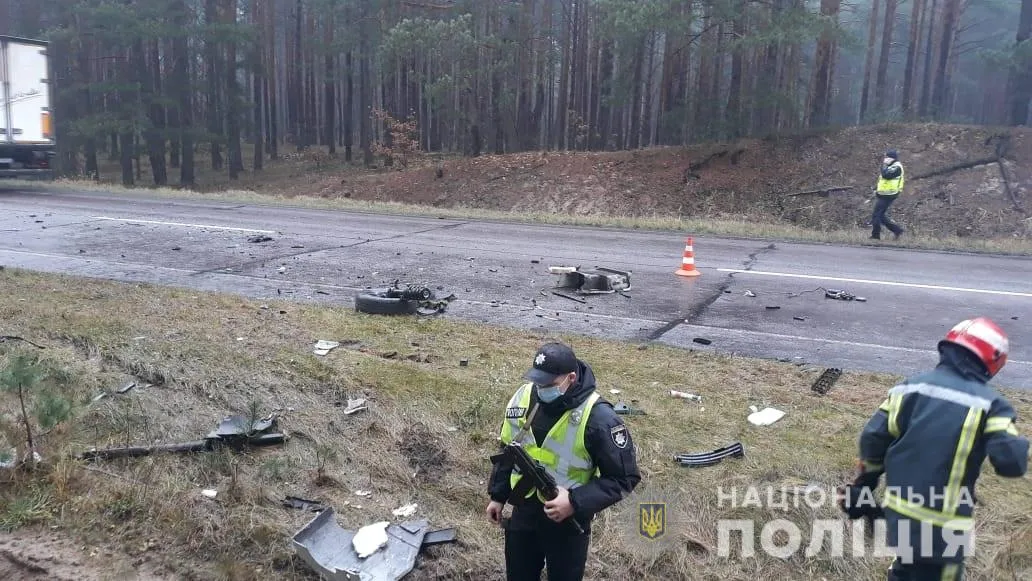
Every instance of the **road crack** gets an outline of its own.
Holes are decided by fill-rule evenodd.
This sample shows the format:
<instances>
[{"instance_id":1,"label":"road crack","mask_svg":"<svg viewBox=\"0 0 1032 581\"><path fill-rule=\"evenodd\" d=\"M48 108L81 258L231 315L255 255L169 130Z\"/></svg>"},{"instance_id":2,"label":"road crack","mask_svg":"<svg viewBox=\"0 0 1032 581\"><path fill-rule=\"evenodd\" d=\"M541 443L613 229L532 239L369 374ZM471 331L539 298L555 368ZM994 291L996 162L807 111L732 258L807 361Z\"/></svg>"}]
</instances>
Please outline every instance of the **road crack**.
<instances>
[{"instance_id":1,"label":"road crack","mask_svg":"<svg viewBox=\"0 0 1032 581\"><path fill-rule=\"evenodd\" d=\"M647 342L655 341L682 323L692 324L731 287L735 273L729 273L722 284L702 301L695 305L686 313L681 315L677 318L669 321L649 334L646 339ZM751 270L762 254L776 250L776 245L772 243L749 254L743 263L742 270Z\"/></svg>"}]
</instances>

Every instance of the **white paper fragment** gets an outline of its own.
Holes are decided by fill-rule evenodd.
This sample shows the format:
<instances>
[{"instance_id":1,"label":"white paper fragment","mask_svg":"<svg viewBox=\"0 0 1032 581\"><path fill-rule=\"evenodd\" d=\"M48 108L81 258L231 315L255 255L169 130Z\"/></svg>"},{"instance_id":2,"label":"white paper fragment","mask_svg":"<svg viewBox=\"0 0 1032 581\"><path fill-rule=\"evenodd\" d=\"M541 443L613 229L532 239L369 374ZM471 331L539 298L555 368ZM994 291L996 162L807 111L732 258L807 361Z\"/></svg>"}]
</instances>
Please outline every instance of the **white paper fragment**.
<instances>
[{"instance_id":1,"label":"white paper fragment","mask_svg":"<svg viewBox=\"0 0 1032 581\"><path fill-rule=\"evenodd\" d=\"M748 421L754 425L763 426L770 425L776 422L785 416L785 412L769 407L755 413L755 411L748 416Z\"/></svg>"},{"instance_id":2,"label":"white paper fragment","mask_svg":"<svg viewBox=\"0 0 1032 581\"><path fill-rule=\"evenodd\" d=\"M347 406L343 413L346 415L350 415L363 410L367 410L366 399L362 398L356 399L347 399Z\"/></svg>"},{"instance_id":3,"label":"white paper fragment","mask_svg":"<svg viewBox=\"0 0 1032 581\"><path fill-rule=\"evenodd\" d=\"M364 526L358 530L353 539L353 546L360 559L365 558L371 555L387 544L388 540L386 529L389 524L388 520Z\"/></svg>"},{"instance_id":4,"label":"white paper fragment","mask_svg":"<svg viewBox=\"0 0 1032 581\"><path fill-rule=\"evenodd\" d=\"M319 340L316 344L313 352L317 355L321 356L325 355L330 351L340 346L339 342L324 340Z\"/></svg>"},{"instance_id":5,"label":"white paper fragment","mask_svg":"<svg viewBox=\"0 0 1032 581\"><path fill-rule=\"evenodd\" d=\"M612 394L617 394L621 393L621 390L617 389L611 389L610 392Z\"/></svg>"},{"instance_id":6,"label":"white paper fragment","mask_svg":"<svg viewBox=\"0 0 1032 581\"><path fill-rule=\"evenodd\" d=\"M201 491L202 495L209 498L216 498L217 494L217 490L211 489L205 489Z\"/></svg>"},{"instance_id":7,"label":"white paper fragment","mask_svg":"<svg viewBox=\"0 0 1032 581\"><path fill-rule=\"evenodd\" d=\"M355 490L355 495L362 497L366 497L371 495L371 491L363 490L357 490L356 492Z\"/></svg>"},{"instance_id":8,"label":"white paper fragment","mask_svg":"<svg viewBox=\"0 0 1032 581\"><path fill-rule=\"evenodd\" d=\"M413 503L401 507L393 511L393 515L401 517L408 517L415 513L418 504Z\"/></svg>"}]
</instances>

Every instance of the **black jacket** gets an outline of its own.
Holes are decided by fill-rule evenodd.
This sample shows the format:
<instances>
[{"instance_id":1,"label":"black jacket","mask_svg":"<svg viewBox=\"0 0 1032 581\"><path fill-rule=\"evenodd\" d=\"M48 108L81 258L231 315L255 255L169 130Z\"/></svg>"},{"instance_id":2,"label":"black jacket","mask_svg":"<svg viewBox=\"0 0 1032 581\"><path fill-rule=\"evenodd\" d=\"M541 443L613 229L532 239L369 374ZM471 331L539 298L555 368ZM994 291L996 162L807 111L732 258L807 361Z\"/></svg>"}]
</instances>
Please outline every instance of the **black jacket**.
<instances>
[{"instance_id":1,"label":"black jacket","mask_svg":"<svg viewBox=\"0 0 1032 581\"><path fill-rule=\"evenodd\" d=\"M585 432L585 447L599 468L600 476L569 492L574 515L586 532L594 515L628 496L641 480L633 442L620 416L615 413L611 403L600 398L591 409ZM582 404L596 389L595 377L589 365L580 361L577 383L558 399L542 406L532 422L532 431L539 446L562 414ZM508 527L512 530L534 530L543 527L561 527L545 515L542 505L535 495L524 503L515 507ZM512 466L495 463L492 469L488 492L492 500L505 503L511 493L510 482ZM531 409L538 401L536 391L531 394Z\"/></svg>"}]
</instances>

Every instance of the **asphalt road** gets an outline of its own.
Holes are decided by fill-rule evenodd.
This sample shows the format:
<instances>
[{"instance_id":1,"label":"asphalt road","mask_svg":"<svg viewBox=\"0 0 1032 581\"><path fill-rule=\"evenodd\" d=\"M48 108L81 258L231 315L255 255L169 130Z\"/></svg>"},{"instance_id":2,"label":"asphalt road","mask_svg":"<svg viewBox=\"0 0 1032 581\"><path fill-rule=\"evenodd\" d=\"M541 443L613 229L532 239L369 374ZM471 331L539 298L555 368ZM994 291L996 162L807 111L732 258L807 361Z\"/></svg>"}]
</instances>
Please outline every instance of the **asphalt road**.
<instances>
[{"instance_id":1,"label":"asphalt road","mask_svg":"<svg viewBox=\"0 0 1032 581\"><path fill-rule=\"evenodd\" d=\"M936 363L935 343L957 320L981 314L993 317L1011 334L1011 362L997 378L999 385L1032 389L1032 262L1024 258L901 250L890 246L861 248L699 237L693 243L700 277L676 277L685 243L685 234L409 217L266 206L124 197L104 194L5 190L0 183L0 264L40 271L231 292L258 298L282 298L348 306L359 289L384 286L395 280L429 284L439 296L456 295L445 316L534 330L571 332L636 342L654 341L692 349L780 359L820 366L911 374ZM558 266L602 267L631 271L632 288L625 294L583 296L583 303L551 294L556 278L547 267ZM831 300L820 289L842 289L867 301ZM272 241L248 242L253 235L267 235Z\"/></svg>"}]
</instances>

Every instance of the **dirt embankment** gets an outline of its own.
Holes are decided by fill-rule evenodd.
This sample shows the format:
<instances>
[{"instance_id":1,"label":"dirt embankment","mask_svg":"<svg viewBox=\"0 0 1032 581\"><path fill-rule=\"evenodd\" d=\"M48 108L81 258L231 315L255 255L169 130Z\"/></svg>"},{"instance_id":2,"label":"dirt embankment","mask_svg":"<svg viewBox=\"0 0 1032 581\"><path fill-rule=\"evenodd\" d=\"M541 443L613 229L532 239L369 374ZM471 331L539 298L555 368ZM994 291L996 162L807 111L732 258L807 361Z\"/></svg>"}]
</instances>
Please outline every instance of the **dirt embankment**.
<instances>
[{"instance_id":1,"label":"dirt embankment","mask_svg":"<svg viewBox=\"0 0 1032 581\"><path fill-rule=\"evenodd\" d=\"M907 171L906 193L892 209L892 215L912 232L935 236L1032 237L1032 131L1022 128L996 128L930 124L899 124L861 127L776 138L743 140L733 143L615 152L585 153L536 152L446 160L442 176L432 164L413 169L316 180L310 192L321 196L412 203L446 207L470 207L511 211L535 211L633 216L678 216L686 218L716 218L789 223L821 231L860 228L868 222L872 206L869 201L885 149L897 148ZM835 187L850 188L832 192L793 196L789 194Z\"/></svg>"}]
</instances>

